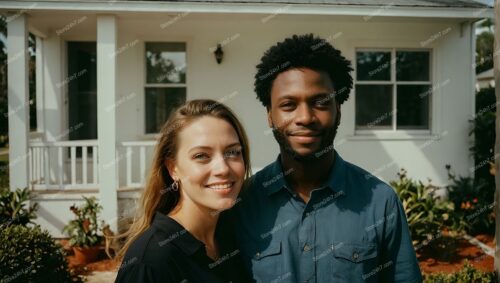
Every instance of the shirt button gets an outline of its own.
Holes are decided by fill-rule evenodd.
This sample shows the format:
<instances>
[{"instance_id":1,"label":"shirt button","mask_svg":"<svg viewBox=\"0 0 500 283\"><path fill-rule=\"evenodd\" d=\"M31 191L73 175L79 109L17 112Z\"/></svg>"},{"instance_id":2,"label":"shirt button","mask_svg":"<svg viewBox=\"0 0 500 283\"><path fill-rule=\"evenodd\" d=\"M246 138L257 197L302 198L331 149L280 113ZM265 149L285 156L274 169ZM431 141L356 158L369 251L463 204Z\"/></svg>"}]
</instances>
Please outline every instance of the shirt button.
<instances>
[{"instance_id":1,"label":"shirt button","mask_svg":"<svg viewBox=\"0 0 500 283\"><path fill-rule=\"evenodd\" d=\"M311 250L311 249L310 245L306 244L303 249L303 251L307 252Z\"/></svg>"},{"instance_id":2,"label":"shirt button","mask_svg":"<svg viewBox=\"0 0 500 283\"><path fill-rule=\"evenodd\" d=\"M260 256L260 252L257 252L255 255L256 258L259 258Z\"/></svg>"},{"instance_id":3,"label":"shirt button","mask_svg":"<svg viewBox=\"0 0 500 283\"><path fill-rule=\"evenodd\" d=\"M354 254L353 252L352 258L355 262L359 257L359 255L356 251Z\"/></svg>"}]
</instances>

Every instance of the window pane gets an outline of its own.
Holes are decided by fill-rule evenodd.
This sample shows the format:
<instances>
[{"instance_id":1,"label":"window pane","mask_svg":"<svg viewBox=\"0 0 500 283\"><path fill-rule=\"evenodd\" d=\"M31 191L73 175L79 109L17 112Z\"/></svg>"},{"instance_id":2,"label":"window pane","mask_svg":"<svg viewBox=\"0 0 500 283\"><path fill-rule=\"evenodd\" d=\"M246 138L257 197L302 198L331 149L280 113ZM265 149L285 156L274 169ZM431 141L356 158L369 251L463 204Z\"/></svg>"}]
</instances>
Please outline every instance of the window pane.
<instances>
[{"instance_id":1,"label":"window pane","mask_svg":"<svg viewBox=\"0 0 500 283\"><path fill-rule=\"evenodd\" d=\"M396 69L396 79L399 81L429 81L430 73L430 60L430 56L429 52L425 51L399 51L395 53L397 58Z\"/></svg>"},{"instance_id":2,"label":"window pane","mask_svg":"<svg viewBox=\"0 0 500 283\"><path fill-rule=\"evenodd\" d=\"M397 88L397 129L429 129L429 103L432 89L430 85L399 85Z\"/></svg>"},{"instance_id":3,"label":"window pane","mask_svg":"<svg viewBox=\"0 0 500 283\"><path fill-rule=\"evenodd\" d=\"M164 123L167 121L171 112L172 112L186 101L186 88L146 88L146 133L155 133L159 132Z\"/></svg>"},{"instance_id":4,"label":"window pane","mask_svg":"<svg viewBox=\"0 0 500 283\"><path fill-rule=\"evenodd\" d=\"M167 43L164 42L160 43L146 43L146 73L147 83L186 83L186 52L185 43Z\"/></svg>"},{"instance_id":5,"label":"window pane","mask_svg":"<svg viewBox=\"0 0 500 283\"><path fill-rule=\"evenodd\" d=\"M392 85L356 85L356 127L361 129L374 128L392 128Z\"/></svg>"},{"instance_id":6,"label":"window pane","mask_svg":"<svg viewBox=\"0 0 500 283\"><path fill-rule=\"evenodd\" d=\"M389 81L391 78L390 71L391 73L391 52L357 52L356 59L357 69L357 80Z\"/></svg>"},{"instance_id":7,"label":"window pane","mask_svg":"<svg viewBox=\"0 0 500 283\"><path fill-rule=\"evenodd\" d=\"M67 85L68 91L68 132L69 140L90 140L97 139L97 63L96 42L68 42L67 48L68 60L68 81Z\"/></svg>"}]
</instances>

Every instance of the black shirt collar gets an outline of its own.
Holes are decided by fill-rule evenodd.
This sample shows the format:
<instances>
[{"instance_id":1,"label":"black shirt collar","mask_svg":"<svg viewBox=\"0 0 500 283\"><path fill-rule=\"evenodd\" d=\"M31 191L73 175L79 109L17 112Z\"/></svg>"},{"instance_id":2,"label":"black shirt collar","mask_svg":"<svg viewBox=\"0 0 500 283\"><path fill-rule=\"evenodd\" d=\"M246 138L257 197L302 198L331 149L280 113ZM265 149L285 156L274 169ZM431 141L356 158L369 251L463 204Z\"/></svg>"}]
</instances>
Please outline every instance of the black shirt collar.
<instances>
[{"instance_id":1,"label":"black shirt collar","mask_svg":"<svg viewBox=\"0 0 500 283\"><path fill-rule=\"evenodd\" d=\"M179 223L164 213L157 211L154 216L152 225L166 234L165 239L159 243L161 246L170 242L178 247L188 256L192 256L201 249L205 255L205 244L197 239ZM217 241L219 249L219 253L226 253L234 242L234 239L230 237L230 233L228 233L231 228L227 226L230 225L228 217L225 212L220 213L215 233L215 237Z\"/></svg>"},{"instance_id":2,"label":"black shirt collar","mask_svg":"<svg viewBox=\"0 0 500 283\"><path fill-rule=\"evenodd\" d=\"M199 249L204 248L204 244L196 238L190 233L180 224L176 221L170 217L162 213L157 211L154 216L152 224L156 228L161 230L166 233L166 238L159 244L166 244L170 242L175 245L183 251L186 255L191 256L195 254Z\"/></svg>"}]
</instances>

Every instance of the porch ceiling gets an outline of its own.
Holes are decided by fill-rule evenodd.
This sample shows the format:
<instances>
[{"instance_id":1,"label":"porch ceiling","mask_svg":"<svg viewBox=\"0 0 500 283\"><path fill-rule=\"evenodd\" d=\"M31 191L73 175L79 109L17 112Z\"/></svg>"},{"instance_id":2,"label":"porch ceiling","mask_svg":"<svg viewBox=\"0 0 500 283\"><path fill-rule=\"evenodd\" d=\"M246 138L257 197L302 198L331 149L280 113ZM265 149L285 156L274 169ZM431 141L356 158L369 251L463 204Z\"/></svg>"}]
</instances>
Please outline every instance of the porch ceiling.
<instances>
[{"instance_id":1,"label":"porch ceiling","mask_svg":"<svg viewBox=\"0 0 500 283\"><path fill-rule=\"evenodd\" d=\"M343 6L369 6L373 7L388 6L413 7L450 7L473 8L484 8L489 6L474 0L389 0L391 1L385 0L187 0L183 1L173 0L154 1L154 2L196 2L219 3L264 3L273 4L277 3L300 4L336 5ZM118 2L153 2L153 1L149 0L95 0L86 2L105 2L111 5ZM36 2L58 2L62 3L67 2L80 2L80 0L46 0ZM26 0L21 0L18 2L30 2Z\"/></svg>"},{"instance_id":2,"label":"porch ceiling","mask_svg":"<svg viewBox=\"0 0 500 283\"><path fill-rule=\"evenodd\" d=\"M20 0L16 1L0 1L0 12L21 10L30 13L36 11L61 11L65 13L72 11L80 11L88 13L143 13L149 14L154 13L171 13L175 15L180 12L222 14L263 14L319 15L352 16L401 17L434 18L455 18L470 19L493 18L493 8L473 0L393 0L389 1L375 0L261 0L190 0L184 1L170 0L166 1L116 0L95 0L91 1L77 0L53 0L37 1Z\"/></svg>"}]
</instances>

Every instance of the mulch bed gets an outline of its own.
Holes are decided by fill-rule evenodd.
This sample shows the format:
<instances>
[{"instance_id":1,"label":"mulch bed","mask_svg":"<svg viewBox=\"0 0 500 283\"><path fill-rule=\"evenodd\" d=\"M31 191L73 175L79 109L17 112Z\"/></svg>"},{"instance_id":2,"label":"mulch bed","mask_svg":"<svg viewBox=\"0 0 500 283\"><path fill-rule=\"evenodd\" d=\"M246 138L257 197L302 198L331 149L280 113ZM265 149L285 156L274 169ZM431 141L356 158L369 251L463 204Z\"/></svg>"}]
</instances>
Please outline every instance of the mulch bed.
<instances>
[{"instance_id":1,"label":"mulch bed","mask_svg":"<svg viewBox=\"0 0 500 283\"><path fill-rule=\"evenodd\" d=\"M494 258L486 254L478 247L471 244L465 239L444 236L439 239L435 239L436 243L432 246L427 246L417 251L417 256L422 273L437 273L435 272L451 273L459 271L466 260L477 269L488 272L492 272L494 269ZM478 235L474 237L489 246L495 249L495 241L493 235Z\"/></svg>"}]
</instances>

